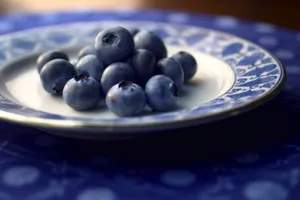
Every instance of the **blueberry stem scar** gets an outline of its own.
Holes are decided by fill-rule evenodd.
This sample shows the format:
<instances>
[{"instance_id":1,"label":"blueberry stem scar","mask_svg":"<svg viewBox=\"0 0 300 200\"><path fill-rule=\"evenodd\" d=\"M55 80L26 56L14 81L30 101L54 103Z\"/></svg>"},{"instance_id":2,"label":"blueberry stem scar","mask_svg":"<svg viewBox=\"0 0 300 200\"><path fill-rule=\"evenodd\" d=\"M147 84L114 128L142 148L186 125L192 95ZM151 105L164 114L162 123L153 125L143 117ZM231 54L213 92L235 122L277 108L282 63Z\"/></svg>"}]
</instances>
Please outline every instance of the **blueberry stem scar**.
<instances>
[{"instance_id":1,"label":"blueberry stem scar","mask_svg":"<svg viewBox=\"0 0 300 200\"><path fill-rule=\"evenodd\" d=\"M62 91L58 89L57 84L58 83L54 83L53 88L52 86L53 92L54 90L57 95L63 94L62 93Z\"/></svg>"},{"instance_id":2,"label":"blueberry stem scar","mask_svg":"<svg viewBox=\"0 0 300 200\"><path fill-rule=\"evenodd\" d=\"M83 80L87 80L89 77L89 76L85 74L81 74L77 76L74 76L74 79L77 81Z\"/></svg>"},{"instance_id":3,"label":"blueberry stem scar","mask_svg":"<svg viewBox=\"0 0 300 200\"><path fill-rule=\"evenodd\" d=\"M103 36L103 41L105 44L112 45L116 44L119 40L119 39L116 35L112 34L110 34L106 35L104 38Z\"/></svg>"},{"instance_id":4,"label":"blueberry stem scar","mask_svg":"<svg viewBox=\"0 0 300 200\"><path fill-rule=\"evenodd\" d=\"M127 81L123 80L118 83L118 87L120 88L132 83L131 81Z\"/></svg>"},{"instance_id":5,"label":"blueberry stem scar","mask_svg":"<svg viewBox=\"0 0 300 200\"><path fill-rule=\"evenodd\" d=\"M61 92L55 87L51 88L57 93L55 94L61 94Z\"/></svg>"},{"instance_id":6,"label":"blueberry stem scar","mask_svg":"<svg viewBox=\"0 0 300 200\"><path fill-rule=\"evenodd\" d=\"M177 87L173 82L171 85L170 83L170 88L169 86L171 93L172 93L174 97L178 97L179 95Z\"/></svg>"}]
</instances>

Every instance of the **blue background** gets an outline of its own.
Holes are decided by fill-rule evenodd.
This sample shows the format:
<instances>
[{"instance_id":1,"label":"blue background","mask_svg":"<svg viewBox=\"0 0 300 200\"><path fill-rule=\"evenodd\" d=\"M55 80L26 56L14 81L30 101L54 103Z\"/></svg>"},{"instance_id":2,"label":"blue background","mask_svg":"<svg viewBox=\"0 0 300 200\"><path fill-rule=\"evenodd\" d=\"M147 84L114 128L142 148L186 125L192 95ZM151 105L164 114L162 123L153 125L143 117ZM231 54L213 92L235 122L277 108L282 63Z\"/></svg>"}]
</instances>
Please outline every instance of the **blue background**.
<instances>
[{"instance_id":1,"label":"blue background","mask_svg":"<svg viewBox=\"0 0 300 200\"><path fill-rule=\"evenodd\" d=\"M300 73L300 33L266 24L249 22L227 17L202 16L190 14L155 11L123 11L122 15L116 15L113 19L124 19L135 16L137 20L147 20L189 24L211 28L231 33L259 44L277 55L283 62L286 67L288 77L286 85L282 92L274 99L266 104L250 112L225 120L204 125L193 129L194 134L190 128L167 132L163 136L159 135L123 141L99 142L60 138L42 133L38 130L1 122L0 127L0 200L12 200L16 199L29 200L58 200L62 199L75 200L166 200L170 199L201 200L299 200L300 162L300 142L298 117L300 113L300 82L298 77ZM110 12L101 12L79 11L70 13L24 14L13 14L2 16L0 20L0 33L3 34L35 27L79 21L90 21L112 19Z\"/></svg>"}]
</instances>

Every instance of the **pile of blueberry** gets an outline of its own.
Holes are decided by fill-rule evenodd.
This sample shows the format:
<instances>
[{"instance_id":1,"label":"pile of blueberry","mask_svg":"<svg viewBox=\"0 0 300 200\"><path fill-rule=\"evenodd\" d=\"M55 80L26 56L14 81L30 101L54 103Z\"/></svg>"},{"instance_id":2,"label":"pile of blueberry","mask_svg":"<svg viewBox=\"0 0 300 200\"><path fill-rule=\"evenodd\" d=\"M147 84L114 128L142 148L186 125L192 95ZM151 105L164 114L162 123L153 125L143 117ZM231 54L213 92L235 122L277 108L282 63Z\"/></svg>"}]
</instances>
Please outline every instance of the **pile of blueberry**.
<instances>
[{"instance_id":1,"label":"pile of blueberry","mask_svg":"<svg viewBox=\"0 0 300 200\"><path fill-rule=\"evenodd\" d=\"M191 54L181 51L175 54L171 57L167 57L167 50L163 41L153 32L144 30L132 29L128 29L118 26L101 31L95 38L94 45L85 47L78 53L78 62L74 65L69 62L69 58L64 52L57 50L46 52L39 56L37 60L37 66L43 88L49 93L53 95L62 95L65 103L75 110L80 111L89 110L97 107L101 101L105 99L106 104L109 109L118 116L132 116L140 114L147 104L154 111L165 111L175 108L179 93L183 84L193 77L197 70L197 64L195 59Z\"/></svg>"}]
</instances>

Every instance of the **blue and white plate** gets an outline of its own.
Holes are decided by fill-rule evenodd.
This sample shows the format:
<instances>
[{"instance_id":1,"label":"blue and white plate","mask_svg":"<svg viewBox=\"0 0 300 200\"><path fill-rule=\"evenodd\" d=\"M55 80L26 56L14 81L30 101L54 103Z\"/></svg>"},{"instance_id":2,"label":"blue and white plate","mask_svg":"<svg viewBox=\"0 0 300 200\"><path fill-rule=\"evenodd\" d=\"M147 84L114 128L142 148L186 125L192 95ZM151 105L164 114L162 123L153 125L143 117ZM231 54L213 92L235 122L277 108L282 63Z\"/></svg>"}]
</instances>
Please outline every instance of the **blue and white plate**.
<instances>
[{"instance_id":1,"label":"blue and white plate","mask_svg":"<svg viewBox=\"0 0 300 200\"><path fill-rule=\"evenodd\" d=\"M0 117L3 119L33 126L54 133L66 136L75 137L96 138L118 136L133 136L140 132L168 129L204 123L234 115L253 108L265 102L279 92L285 81L285 70L281 63L271 54L257 45L232 35L208 29L182 24L168 24L163 22L128 20L112 21L104 21L77 23L33 29L0 37L0 61L1 65L0 78ZM97 110L89 112L77 112L68 107L61 99L48 95L42 88L35 65L36 58L42 52L52 49L64 49L75 62L77 52L82 46L93 42L95 36L101 29L116 25L121 25L125 27L137 27L154 31L162 37L166 44L170 55L181 50L187 51L194 55L198 63L198 71L192 81L184 87L179 103L180 109L171 112L148 114L143 116L128 118L121 118L117 117L107 110Z\"/></svg>"}]
</instances>

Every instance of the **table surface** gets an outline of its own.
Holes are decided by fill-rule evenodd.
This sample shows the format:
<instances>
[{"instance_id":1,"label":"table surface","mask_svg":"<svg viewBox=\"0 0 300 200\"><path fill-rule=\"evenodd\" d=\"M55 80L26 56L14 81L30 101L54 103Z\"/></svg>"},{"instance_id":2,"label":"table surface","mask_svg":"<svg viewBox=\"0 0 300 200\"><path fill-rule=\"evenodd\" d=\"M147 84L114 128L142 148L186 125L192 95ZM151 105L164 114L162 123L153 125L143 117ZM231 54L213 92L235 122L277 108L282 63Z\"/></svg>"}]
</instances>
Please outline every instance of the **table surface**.
<instances>
[{"instance_id":1,"label":"table surface","mask_svg":"<svg viewBox=\"0 0 300 200\"><path fill-rule=\"evenodd\" d=\"M268 103L250 112L225 120L204 125L194 128L166 132L165 134L122 141L100 142L61 138L45 134L35 129L7 123L0 121L0 199L9 200L66 200L92 200L96 199L107 200L153 200L183 199L192 200L298 200L300 193L299 189L300 173L300 129L299 125L300 103L300 62L300 33L278 28L268 24L246 22L232 18L199 16L177 13L177 18L167 18L175 24L177 20L189 24L207 27L231 33L243 37L261 45L276 54L286 66L288 77L286 86L278 96ZM60 17L52 17L52 22L46 14L17 14L2 16L0 20L0 33L2 34L44 25L71 22L81 20L88 20L90 16L101 19L101 15L86 11L75 13L51 13ZM163 17L167 16L162 12L151 11L153 15ZM178 16L184 17L179 20Z\"/></svg>"},{"instance_id":2,"label":"table surface","mask_svg":"<svg viewBox=\"0 0 300 200\"><path fill-rule=\"evenodd\" d=\"M159 0L112 0L108 1L90 0L41 0L0 0L0 8L4 12L21 11L40 12L60 10L84 8L95 9L101 9L122 7L145 8L168 9L209 14L226 15L251 20L262 21L294 29L300 29L300 23L298 23L293 19L297 19L299 15L298 13L300 5L300 1L282 1L266 0L262 1L258 0L242 0L244 1L236 0L189 0L182 1L166 0L163 1Z\"/></svg>"}]
</instances>

